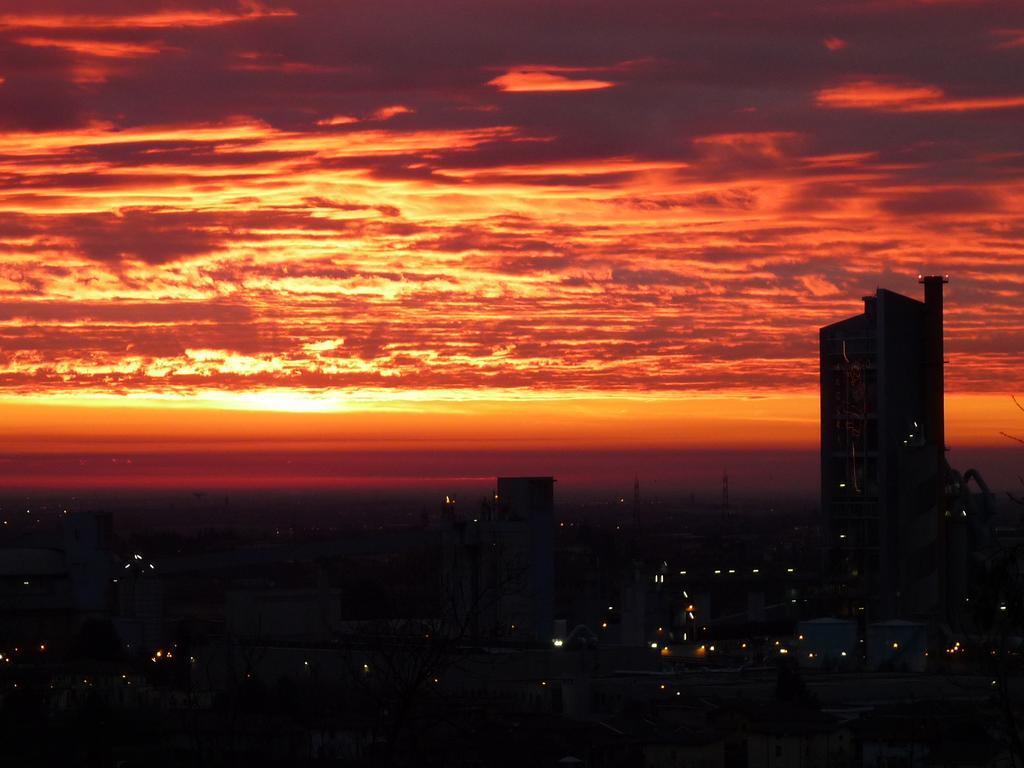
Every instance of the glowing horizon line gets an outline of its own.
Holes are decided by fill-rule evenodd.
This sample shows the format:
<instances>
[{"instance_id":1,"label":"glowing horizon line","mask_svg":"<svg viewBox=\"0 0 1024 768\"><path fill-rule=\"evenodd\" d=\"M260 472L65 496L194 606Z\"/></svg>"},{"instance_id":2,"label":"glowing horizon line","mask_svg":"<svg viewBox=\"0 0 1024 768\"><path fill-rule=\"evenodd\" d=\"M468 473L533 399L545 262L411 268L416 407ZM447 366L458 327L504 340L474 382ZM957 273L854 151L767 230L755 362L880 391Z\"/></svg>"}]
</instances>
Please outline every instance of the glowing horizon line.
<instances>
[{"instance_id":1,"label":"glowing horizon line","mask_svg":"<svg viewBox=\"0 0 1024 768\"><path fill-rule=\"evenodd\" d=\"M272 388L234 391L209 389L155 392L139 391L117 393L99 390L79 390L75 392L31 392L0 395L0 405L41 405L87 407L107 407L121 405L126 407L213 408L225 410L248 410L278 412L345 412L354 410L353 406L378 406L433 403L543 403L605 401L637 402L760 401L818 397L815 389L734 390L728 389L703 391L658 389L644 390L552 389L509 388L399 389L384 388L318 389Z\"/></svg>"}]
</instances>

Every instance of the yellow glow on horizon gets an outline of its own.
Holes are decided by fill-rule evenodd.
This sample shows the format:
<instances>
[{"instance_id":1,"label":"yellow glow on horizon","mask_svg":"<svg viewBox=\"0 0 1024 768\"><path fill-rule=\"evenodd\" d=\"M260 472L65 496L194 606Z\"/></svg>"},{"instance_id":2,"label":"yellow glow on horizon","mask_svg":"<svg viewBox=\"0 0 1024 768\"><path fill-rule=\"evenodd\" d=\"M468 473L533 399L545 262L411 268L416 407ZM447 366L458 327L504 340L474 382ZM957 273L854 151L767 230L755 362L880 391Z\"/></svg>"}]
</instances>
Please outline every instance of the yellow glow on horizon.
<instances>
[{"instance_id":1,"label":"yellow glow on horizon","mask_svg":"<svg viewBox=\"0 0 1024 768\"><path fill-rule=\"evenodd\" d=\"M216 390L185 395L100 394L0 397L0 416L5 424L0 451L38 453L72 450L89 452L119 449L143 452L169 449L200 452L216 449L257 451L285 445L302 449L364 448L370 450L406 449L441 450L457 448L514 449L815 449L818 441L818 399L816 393L798 392L769 394L721 393L717 394L500 391L381 391L311 392L284 390L231 393ZM998 446L1006 443L999 431L1012 430L1015 414L1010 397L988 394L955 394L947 397L947 436L951 446Z\"/></svg>"}]
</instances>

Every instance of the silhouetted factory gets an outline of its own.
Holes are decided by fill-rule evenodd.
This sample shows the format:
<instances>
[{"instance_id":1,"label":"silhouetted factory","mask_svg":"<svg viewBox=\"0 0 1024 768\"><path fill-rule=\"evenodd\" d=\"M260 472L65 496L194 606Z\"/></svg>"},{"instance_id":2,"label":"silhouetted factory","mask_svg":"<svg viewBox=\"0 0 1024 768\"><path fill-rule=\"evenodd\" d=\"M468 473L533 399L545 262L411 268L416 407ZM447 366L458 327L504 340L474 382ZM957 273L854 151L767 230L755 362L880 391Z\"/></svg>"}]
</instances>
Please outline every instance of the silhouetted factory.
<instances>
[{"instance_id":1,"label":"silhouetted factory","mask_svg":"<svg viewBox=\"0 0 1024 768\"><path fill-rule=\"evenodd\" d=\"M921 277L925 295L923 302L884 289L864 298L864 313L820 329L821 487L827 574L836 592L841 613L858 619L860 623L900 618L948 625L964 601L973 553L987 544L989 509L987 488L974 470L964 476L980 485L981 494L970 493L965 480L947 465L944 423L943 292L946 276Z\"/></svg>"}]
</instances>

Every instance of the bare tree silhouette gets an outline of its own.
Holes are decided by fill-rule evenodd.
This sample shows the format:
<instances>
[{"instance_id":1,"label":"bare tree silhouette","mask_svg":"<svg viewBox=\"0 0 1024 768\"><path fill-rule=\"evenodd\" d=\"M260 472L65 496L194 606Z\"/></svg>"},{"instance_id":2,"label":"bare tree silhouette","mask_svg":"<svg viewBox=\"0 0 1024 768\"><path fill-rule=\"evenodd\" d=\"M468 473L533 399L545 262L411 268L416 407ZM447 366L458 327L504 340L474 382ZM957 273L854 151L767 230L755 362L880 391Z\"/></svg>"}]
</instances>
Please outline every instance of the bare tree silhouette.
<instances>
[{"instance_id":1,"label":"bare tree silhouette","mask_svg":"<svg viewBox=\"0 0 1024 768\"><path fill-rule=\"evenodd\" d=\"M997 542L985 558L984 566L976 570L974 587L968 599L969 609L962 614L962 629L972 640L979 657L979 663L986 662L983 668L992 674L994 691L1011 757L1014 766L1024 766L1024 740L1021 735L1016 712L1016 703L1011 695L1010 680L1024 672L1024 666L1021 662L1021 636L1024 631L1024 548L1020 543L1005 547ZM1024 445L1024 439L1007 432L1000 432L1004 437ZM1012 502L1024 505L1024 498L1007 492ZM1024 413L1024 406L1016 397L1011 396L1016 407Z\"/></svg>"},{"instance_id":2,"label":"bare tree silhouette","mask_svg":"<svg viewBox=\"0 0 1024 768\"><path fill-rule=\"evenodd\" d=\"M477 594L468 596L450 581L442 581L437 615L429 618L389 618L353 623L333 634L342 658L348 687L355 695L351 704L373 718L373 735L378 749L370 751L372 764L395 766L422 764L421 748L424 735L436 724L447 721L455 694L445 685L446 677L453 674L473 675L468 661L480 639L477 617L526 588L525 565L516 563L504 569L499 581Z\"/></svg>"}]
</instances>

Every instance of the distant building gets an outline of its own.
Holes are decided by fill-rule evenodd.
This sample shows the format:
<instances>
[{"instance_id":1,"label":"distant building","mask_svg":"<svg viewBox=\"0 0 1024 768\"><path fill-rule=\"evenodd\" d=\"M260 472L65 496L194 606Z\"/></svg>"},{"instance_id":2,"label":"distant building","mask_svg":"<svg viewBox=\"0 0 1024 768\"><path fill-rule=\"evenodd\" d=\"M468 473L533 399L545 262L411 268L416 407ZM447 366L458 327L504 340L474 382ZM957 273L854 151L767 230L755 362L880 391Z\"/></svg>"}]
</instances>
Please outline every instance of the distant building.
<instances>
[{"instance_id":1,"label":"distant building","mask_svg":"<svg viewBox=\"0 0 1024 768\"><path fill-rule=\"evenodd\" d=\"M0 549L0 648L21 644L56 647L75 634L84 620L110 617L114 600L115 559L111 551L111 516L103 513L79 512L62 516L58 528L53 532L15 542Z\"/></svg>"},{"instance_id":2,"label":"distant building","mask_svg":"<svg viewBox=\"0 0 1024 768\"><path fill-rule=\"evenodd\" d=\"M455 629L475 637L491 637L548 642L553 638L554 570L554 478L547 477L498 478L497 493L477 510L458 516L446 506L448 515L443 535L442 599Z\"/></svg>"},{"instance_id":3,"label":"distant building","mask_svg":"<svg viewBox=\"0 0 1024 768\"><path fill-rule=\"evenodd\" d=\"M882 289L864 299L864 313L820 329L822 503L832 574L849 599L849 611L875 619L902 615L931 616L940 603L942 549L940 520L946 509L940 494L945 484L942 335L942 277L925 278L925 303Z\"/></svg>"},{"instance_id":4,"label":"distant building","mask_svg":"<svg viewBox=\"0 0 1024 768\"><path fill-rule=\"evenodd\" d=\"M852 620L825 617L798 623L797 630L800 643L797 659L798 666L813 669L838 670L849 670L856 667L859 655L857 629L856 623Z\"/></svg>"},{"instance_id":5,"label":"distant building","mask_svg":"<svg viewBox=\"0 0 1024 768\"><path fill-rule=\"evenodd\" d=\"M947 466L944 423L943 294L944 276L922 277L926 293L923 302L883 289L864 299L864 313L820 329L821 490L828 572L839 599L839 612L858 618L862 623L893 618L908 618L946 623L967 588L969 553L984 545L989 509L987 490L974 471L964 476L978 479L982 494L970 494L959 475Z\"/></svg>"},{"instance_id":6,"label":"distant building","mask_svg":"<svg viewBox=\"0 0 1024 768\"><path fill-rule=\"evenodd\" d=\"M273 642L322 643L335 639L342 626L341 605L341 591L324 588L296 589L249 588L229 590L226 595L225 618L225 631L231 637L245 641L269 643Z\"/></svg>"},{"instance_id":7,"label":"distant building","mask_svg":"<svg viewBox=\"0 0 1024 768\"><path fill-rule=\"evenodd\" d=\"M726 765L743 765L754 768L850 768L854 765L855 753L852 733L835 715L822 711L779 701L768 702L737 698L723 703L708 719L720 731L729 735L726 745Z\"/></svg>"},{"instance_id":8,"label":"distant building","mask_svg":"<svg viewBox=\"0 0 1024 768\"><path fill-rule=\"evenodd\" d=\"M912 704L891 704L878 707L853 723L861 748L861 765L867 768L878 766L906 766L910 768L941 766L952 768L1000 768L1016 764L1008 750L991 735L991 726L982 710L973 703L953 700L918 700Z\"/></svg>"}]
</instances>

